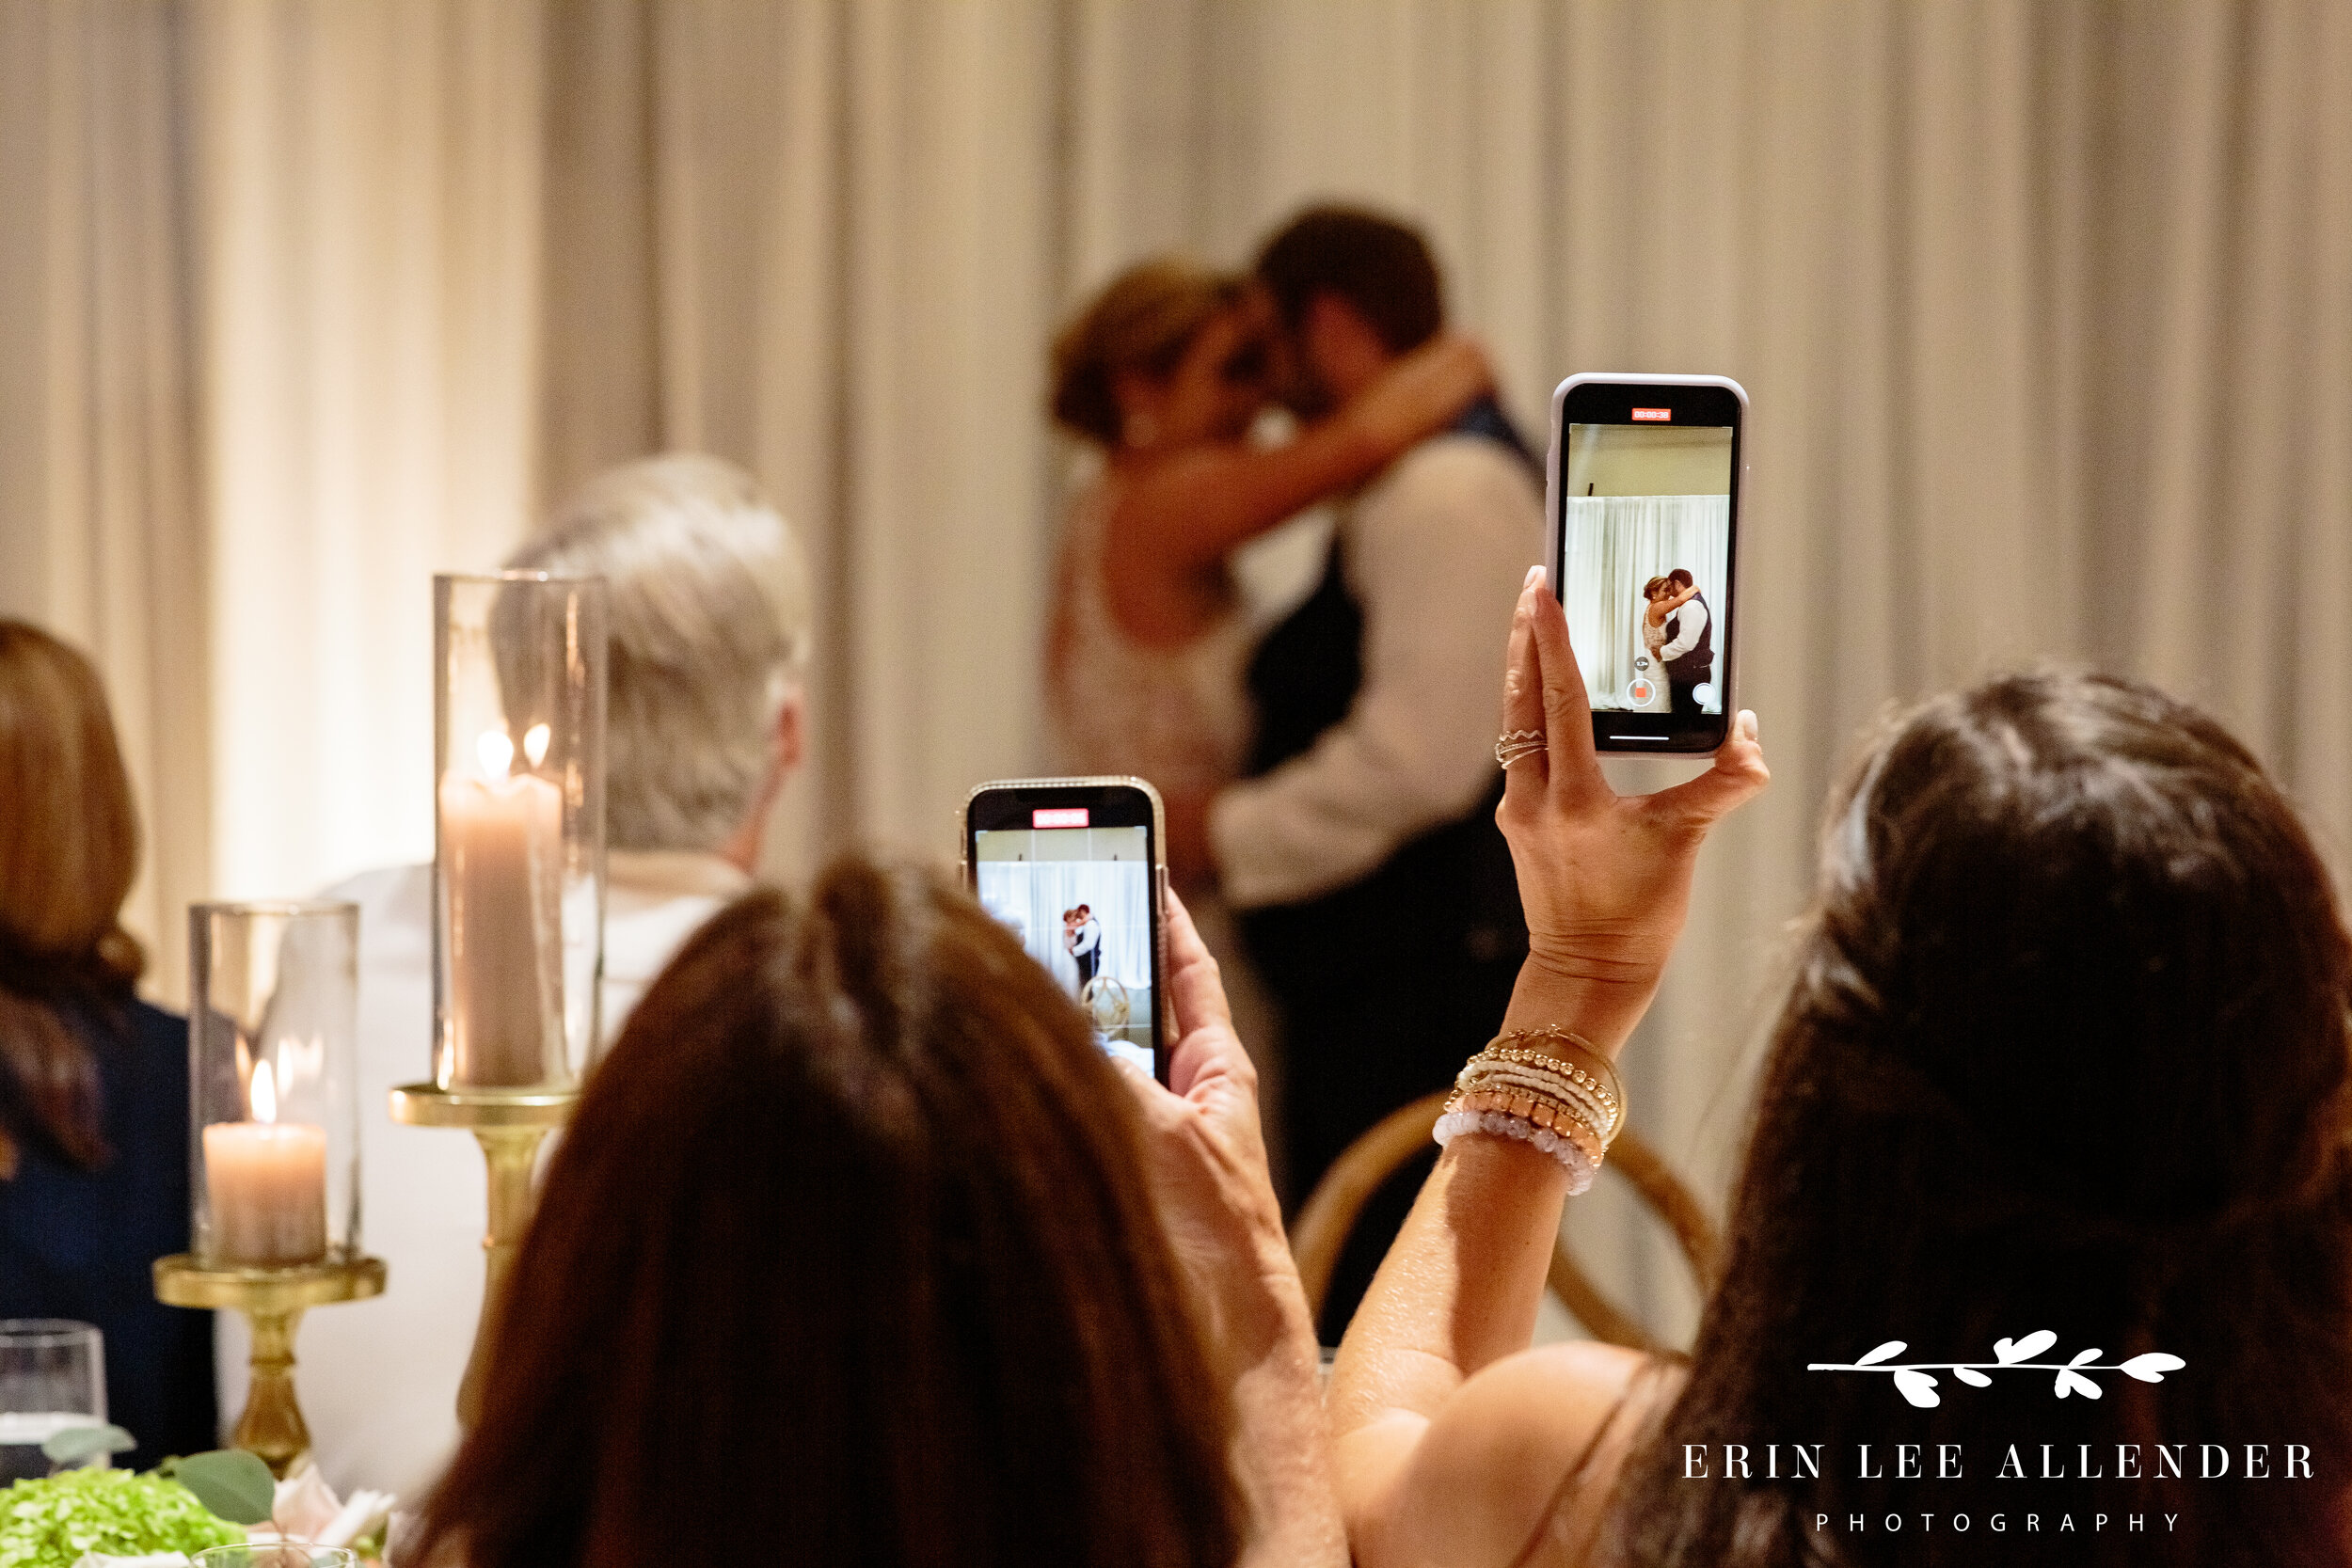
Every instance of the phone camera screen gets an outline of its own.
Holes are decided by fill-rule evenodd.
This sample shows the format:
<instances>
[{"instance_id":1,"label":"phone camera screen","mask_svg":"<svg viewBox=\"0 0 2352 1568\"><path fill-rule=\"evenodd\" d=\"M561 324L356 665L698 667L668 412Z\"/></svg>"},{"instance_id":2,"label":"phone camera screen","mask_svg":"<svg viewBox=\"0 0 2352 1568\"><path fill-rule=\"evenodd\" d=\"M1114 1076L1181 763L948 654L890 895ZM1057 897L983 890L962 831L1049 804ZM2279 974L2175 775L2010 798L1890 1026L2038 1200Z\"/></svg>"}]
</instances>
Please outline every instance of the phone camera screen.
<instances>
[{"instance_id":1,"label":"phone camera screen","mask_svg":"<svg viewBox=\"0 0 2352 1568\"><path fill-rule=\"evenodd\" d=\"M1084 807L1032 810L1030 827L973 831L972 860L977 897L989 912L1017 934L1026 951L1053 974L1090 1018L1098 1043L1109 1053L1130 1060L1148 1074L1154 1072L1152 965L1154 935L1152 923L1152 864L1148 829L1140 826L1092 826Z\"/></svg>"},{"instance_id":2,"label":"phone camera screen","mask_svg":"<svg viewBox=\"0 0 2352 1568\"><path fill-rule=\"evenodd\" d=\"M1685 421L1677 409L1635 404L1629 423L1567 422L1565 427L1560 594L1595 713L1657 714L1667 722L1724 713L1724 629L1730 565L1735 427Z\"/></svg>"}]
</instances>

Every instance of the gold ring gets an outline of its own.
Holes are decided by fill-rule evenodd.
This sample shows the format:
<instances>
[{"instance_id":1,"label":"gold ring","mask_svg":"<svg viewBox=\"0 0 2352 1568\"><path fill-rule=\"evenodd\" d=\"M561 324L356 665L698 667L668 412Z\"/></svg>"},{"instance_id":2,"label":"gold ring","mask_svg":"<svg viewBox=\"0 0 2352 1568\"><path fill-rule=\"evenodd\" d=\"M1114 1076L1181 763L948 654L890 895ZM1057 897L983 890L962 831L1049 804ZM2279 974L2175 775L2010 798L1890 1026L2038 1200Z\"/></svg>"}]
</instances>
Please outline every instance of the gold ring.
<instances>
[{"instance_id":1,"label":"gold ring","mask_svg":"<svg viewBox=\"0 0 2352 1568\"><path fill-rule=\"evenodd\" d=\"M1494 749L1494 756L1499 766L1506 769L1515 762L1549 749L1542 730L1507 730L1499 737Z\"/></svg>"}]
</instances>

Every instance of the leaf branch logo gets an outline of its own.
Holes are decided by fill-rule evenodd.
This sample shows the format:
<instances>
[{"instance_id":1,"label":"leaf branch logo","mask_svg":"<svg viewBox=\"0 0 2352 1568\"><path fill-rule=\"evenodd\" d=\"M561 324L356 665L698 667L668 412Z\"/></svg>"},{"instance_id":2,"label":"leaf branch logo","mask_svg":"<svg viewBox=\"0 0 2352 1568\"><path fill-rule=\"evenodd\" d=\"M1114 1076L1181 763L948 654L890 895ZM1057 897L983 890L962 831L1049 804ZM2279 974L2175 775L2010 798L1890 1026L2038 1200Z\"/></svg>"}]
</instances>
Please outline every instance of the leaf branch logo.
<instances>
[{"instance_id":1,"label":"leaf branch logo","mask_svg":"<svg viewBox=\"0 0 2352 1568\"><path fill-rule=\"evenodd\" d=\"M2057 1334L2043 1329L2014 1339L2005 1338L1995 1341L1994 1361L1979 1363L1911 1363L1893 1360L1908 1349L1905 1341L1889 1339L1851 1363L1812 1363L1806 1369L1812 1371L1864 1371L1890 1373L1900 1395L1915 1407L1932 1408L1941 1402L1933 1371L1948 1371L1956 1380L1974 1387L1991 1386L1990 1371L2055 1371L2054 1392L2060 1400L2074 1395L2093 1400L2102 1397L2102 1386L2086 1374L2114 1370L2143 1383L2160 1383L2166 1373L2186 1366L2183 1358L2167 1353L2149 1352L2114 1365L2100 1363L2101 1349L2086 1349L2063 1363L2033 1360L2057 1343Z\"/></svg>"}]
</instances>

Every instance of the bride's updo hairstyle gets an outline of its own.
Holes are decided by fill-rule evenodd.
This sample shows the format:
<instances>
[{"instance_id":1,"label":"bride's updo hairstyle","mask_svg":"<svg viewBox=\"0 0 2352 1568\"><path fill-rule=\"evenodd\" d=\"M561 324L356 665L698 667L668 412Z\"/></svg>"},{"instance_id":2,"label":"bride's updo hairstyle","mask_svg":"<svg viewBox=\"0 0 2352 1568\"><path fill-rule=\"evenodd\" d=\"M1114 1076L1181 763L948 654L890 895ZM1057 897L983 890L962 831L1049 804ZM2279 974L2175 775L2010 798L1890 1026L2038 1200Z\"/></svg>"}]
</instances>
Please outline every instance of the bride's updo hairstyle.
<instances>
[{"instance_id":1,"label":"bride's updo hairstyle","mask_svg":"<svg viewBox=\"0 0 2352 1568\"><path fill-rule=\"evenodd\" d=\"M861 1564L875 1568L1227 1568L1238 1551L1224 1408L1142 1176L1133 1100L1076 1007L1010 934L943 878L848 859L821 875L803 903L758 891L711 919L649 990L582 1095L511 1281L478 1423L453 1462L411 1560L494 1568L668 1568L679 1564Z\"/></svg>"},{"instance_id":2,"label":"bride's updo hairstyle","mask_svg":"<svg viewBox=\"0 0 2352 1568\"><path fill-rule=\"evenodd\" d=\"M1641 1564L2319 1564L2346 1560L2345 1486L2352 1475L2352 1187L2347 1088L2352 958L2327 872L2296 815L2249 752L2202 713L2143 685L2089 676L2036 673L1936 698L1891 724L1831 810L1818 895L1765 1068L1751 1145L1734 1199L1724 1275L1705 1311L1686 1386L1629 1475L1624 1552ZM1807 1371L1904 1340L1883 1362L1994 1363L1996 1344L2046 1330L2056 1340L2015 1360L2105 1367L2159 1351L2185 1362L2152 1384L2113 1370L2087 1371L2095 1399L2046 1370L1991 1370L1984 1387L1934 1370L1933 1408L1914 1408L1885 1371ZM1788 1480L1798 1444L1821 1445L1820 1479ZM1747 1444L1753 1478L1724 1480L1724 1444ZM1919 1444L1920 1480L1897 1479L1899 1444ZM1962 1480L1938 1480L1939 1444L1958 1444ZM1688 1444L1701 1457L1708 1480L1686 1479ZM1860 1480L1860 1444L1885 1480ZM2024 1477L1999 1478L2013 1443Z\"/></svg>"},{"instance_id":3,"label":"bride's updo hairstyle","mask_svg":"<svg viewBox=\"0 0 2352 1568\"><path fill-rule=\"evenodd\" d=\"M1116 392L1120 376L1136 372L1154 381L1171 374L1203 326L1241 296L1240 281L1183 258L1163 258L1136 264L1116 277L1062 328L1052 346L1050 410L1056 421L1075 435L1110 448L1121 444L1123 418Z\"/></svg>"}]
</instances>

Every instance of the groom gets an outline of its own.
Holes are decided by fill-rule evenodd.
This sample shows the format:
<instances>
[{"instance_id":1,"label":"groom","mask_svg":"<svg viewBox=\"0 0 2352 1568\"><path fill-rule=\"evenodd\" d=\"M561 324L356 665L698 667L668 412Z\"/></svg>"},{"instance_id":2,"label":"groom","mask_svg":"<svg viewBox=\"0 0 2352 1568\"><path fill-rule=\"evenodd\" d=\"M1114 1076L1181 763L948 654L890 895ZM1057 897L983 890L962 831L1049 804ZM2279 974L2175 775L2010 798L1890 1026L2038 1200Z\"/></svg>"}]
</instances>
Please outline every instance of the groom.
<instances>
[{"instance_id":1,"label":"groom","mask_svg":"<svg viewBox=\"0 0 2352 1568\"><path fill-rule=\"evenodd\" d=\"M1505 632L1527 567L1542 556L1540 487L1534 457L1489 398L1345 499L1321 587L1265 639L1248 674L1259 723L1247 780L1222 789L1207 806L1206 843L1253 961L1283 1017L1285 1133L1293 1195L1301 1199L1347 1144L1386 1115L1443 1087L1498 1029L1527 944L1512 864L1493 817L1502 786L1492 754ZM1438 272L1420 233L1378 214L1330 206L1304 212L1266 244L1254 272L1277 320L1275 353L1285 403L1307 423L1327 418L1444 325ZM1420 1185L1425 1160L1398 1174L1365 1211L1334 1278L1322 1325L1334 1343Z\"/></svg>"},{"instance_id":2,"label":"groom","mask_svg":"<svg viewBox=\"0 0 2352 1568\"><path fill-rule=\"evenodd\" d=\"M1101 958L1101 927L1091 914L1089 906L1081 903L1073 911L1075 917L1071 952L1077 967L1081 995L1095 976Z\"/></svg>"},{"instance_id":3,"label":"groom","mask_svg":"<svg viewBox=\"0 0 2352 1568\"><path fill-rule=\"evenodd\" d=\"M1711 615L1704 596L1696 591L1694 578L1687 569L1676 568L1666 576L1676 594L1690 595L1663 626L1666 640L1658 652L1668 680L1671 710L1677 714L1699 714L1704 710L1695 689L1713 680L1713 651Z\"/></svg>"}]
</instances>

